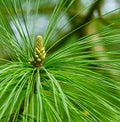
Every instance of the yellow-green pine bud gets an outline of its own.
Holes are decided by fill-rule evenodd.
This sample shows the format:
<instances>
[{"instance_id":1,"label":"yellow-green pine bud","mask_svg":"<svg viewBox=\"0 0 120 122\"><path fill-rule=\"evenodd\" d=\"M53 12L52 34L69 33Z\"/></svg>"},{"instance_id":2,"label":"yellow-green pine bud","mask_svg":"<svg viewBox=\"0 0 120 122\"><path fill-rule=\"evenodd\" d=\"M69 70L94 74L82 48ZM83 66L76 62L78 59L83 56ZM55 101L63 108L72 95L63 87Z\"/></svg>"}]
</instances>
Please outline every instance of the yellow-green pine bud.
<instances>
[{"instance_id":1,"label":"yellow-green pine bud","mask_svg":"<svg viewBox=\"0 0 120 122\"><path fill-rule=\"evenodd\" d=\"M42 36L37 36L36 47L37 47L39 51L43 48L43 41Z\"/></svg>"},{"instance_id":2,"label":"yellow-green pine bud","mask_svg":"<svg viewBox=\"0 0 120 122\"><path fill-rule=\"evenodd\" d=\"M42 52L46 50L45 49L43 46L40 51Z\"/></svg>"},{"instance_id":3,"label":"yellow-green pine bud","mask_svg":"<svg viewBox=\"0 0 120 122\"><path fill-rule=\"evenodd\" d=\"M41 62L41 59L39 58L36 60L39 62Z\"/></svg>"},{"instance_id":4,"label":"yellow-green pine bud","mask_svg":"<svg viewBox=\"0 0 120 122\"><path fill-rule=\"evenodd\" d=\"M37 55L36 51L34 51L34 55Z\"/></svg>"},{"instance_id":5,"label":"yellow-green pine bud","mask_svg":"<svg viewBox=\"0 0 120 122\"><path fill-rule=\"evenodd\" d=\"M41 59L44 60L46 55L46 53L42 55Z\"/></svg>"},{"instance_id":6,"label":"yellow-green pine bud","mask_svg":"<svg viewBox=\"0 0 120 122\"><path fill-rule=\"evenodd\" d=\"M42 57L43 54L41 53L39 53L39 57Z\"/></svg>"},{"instance_id":7,"label":"yellow-green pine bud","mask_svg":"<svg viewBox=\"0 0 120 122\"><path fill-rule=\"evenodd\" d=\"M30 58L29 61L30 62L34 61L34 59L32 58Z\"/></svg>"},{"instance_id":8,"label":"yellow-green pine bud","mask_svg":"<svg viewBox=\"0 0 120 122\"><path fill-rule=\"evenodd\" d=\"M43 50L42 53L45 54L45 50Z\"/></svg>"},{"instance_id":9,"label":"yellow-green pine bud","mask_svg":"<svg viewBox=\"0 0 120 122\"><path fill-rule=\"evenodd\" d=\"M40 51L36 46L35 51L36 53L40 53Z\"/></svg>"},{"instance_id":10,"label":"yellow-green pine bud","mask_svg":"<svg viewBox=\"0 0 120 122\"><path fill-rule=\"evenodd\" d=\"M36 54L35 57L38 58L40 57Z\"/></svg>"}]
</instances>

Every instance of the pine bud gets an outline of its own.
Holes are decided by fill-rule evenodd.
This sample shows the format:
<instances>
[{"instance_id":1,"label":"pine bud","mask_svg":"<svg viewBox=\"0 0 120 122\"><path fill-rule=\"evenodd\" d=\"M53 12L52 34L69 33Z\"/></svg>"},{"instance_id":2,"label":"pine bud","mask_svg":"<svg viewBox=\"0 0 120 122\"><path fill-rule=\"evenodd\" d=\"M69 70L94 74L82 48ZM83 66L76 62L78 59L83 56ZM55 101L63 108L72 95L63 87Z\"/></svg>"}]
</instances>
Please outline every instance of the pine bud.
<instances>
[{"instance_id":1,"label":"pine bud","mask_svg":"<svg viewBox=\"0 0 120 122\"><path fill-rule=\"evenodd\" d=\"M30 61L28 61L29 63L35 66L40 67L42 64L43 60L44 60L46 55L45 48L43 46L43 41L42 36L37 36L36 45L35 44L34 55L34 59L33 59Z\"/></svg>"},{"instance_id":2,"label":"pine bud","mask_svg":"<svg viewBox=\"0 0 120 122\"><path fill-rule=\"evenodd\" d=\"M37 55L35 55L35 58L39 58L39 56Z\"/></svg>"}]
</instances>

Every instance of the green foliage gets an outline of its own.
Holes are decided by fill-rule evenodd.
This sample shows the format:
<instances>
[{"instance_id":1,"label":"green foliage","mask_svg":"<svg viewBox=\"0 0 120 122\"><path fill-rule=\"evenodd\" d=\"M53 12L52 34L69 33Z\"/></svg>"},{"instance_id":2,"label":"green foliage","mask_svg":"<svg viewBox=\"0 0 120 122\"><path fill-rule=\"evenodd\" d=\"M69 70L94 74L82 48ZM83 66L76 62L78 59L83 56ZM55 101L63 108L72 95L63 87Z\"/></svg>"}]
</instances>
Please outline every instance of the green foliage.
<instances>
[{"instance_id":1,"label":"green foliage","mask_svg":"<svg viewBox=\"0 0 120 122\"><path fill-rule=\"evenodd\" d=\"M0 45L4 48L6 52L9 56L9 61L8 59L0 58L0 122L70 122L118 122L120 119L120 81L119 83L120 76L120 62L119 58L115 58L119 53L119 49L112 50L108 49L104 50L92 50L92 49L101 45L107 47L110 45L118 45L120 42L120 38L119 29L111 28L111 25L105 26L97 32L92 34L89 34L83 37L78 37L75 35L67 42L54 51L51 51L52 48L62 40L71 35L78 30L81 26L64 35L60 35L61 31L57 31L57 29L59 22L75 1L76 0L61 0L57 3L52 15L48 26L43 38L45 49L47 54L45 59L42 63L42 65L32 65L32 63L29 63L29 60L32 56L34 59L34 54L36 35L35 31L37 27L35 25L38 13L40 1L39 0L33 5L31 0L27 0L26 5L27 6L24 10L23 5L24 1L18 0L10 0L9 2L1 0L5 10L8 14L5 17L1 11L0 15ZM34 12L35 17L33 21L34 26L31 35L27 22L29 21L29 17L34 13L30 13L31 5ZM14 25L19 33L20 39L17 34L14 32L10 23L11 21ZM62 25L62 30L64 30L64 27L69 23ZM23 28L22 21L24 24L25 29ZM73 20L69 20L70 23ZM16 19L18 22L17 24Z\"/></svg>"}]
</instances>

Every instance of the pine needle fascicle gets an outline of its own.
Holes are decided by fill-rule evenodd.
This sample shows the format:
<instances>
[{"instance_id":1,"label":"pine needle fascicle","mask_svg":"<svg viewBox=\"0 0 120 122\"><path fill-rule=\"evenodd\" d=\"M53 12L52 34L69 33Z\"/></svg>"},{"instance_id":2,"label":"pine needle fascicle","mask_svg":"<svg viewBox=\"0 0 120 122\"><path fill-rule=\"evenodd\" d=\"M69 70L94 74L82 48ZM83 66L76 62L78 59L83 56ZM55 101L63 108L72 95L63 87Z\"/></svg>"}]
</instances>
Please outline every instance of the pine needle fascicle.
<instances>
[{"instance_id":1,"label":"pine needle fascicle","mask_svg":"<svg viewBox=\"0 0 120 122\"><path fill-rule=\"evenodd\" d=\"M7 122L14 122L23 121L27 122L31 121L42 122L118 122L120 119L120 81L119 83L120 75L120 61L118 56L120 52L118 49L108 50L110 49L96 51L90 50L97 46L101 44L106 47L108 47L111 45L120 45L120 38L119 29L114 28L114 29L107 25L104 29L92 34L87 35L84 37L71 39L68 43L51 53L49 49L52 49L54 45L58 43L67 36L71 35L73 32L77 31L80 27L70 32L62 37L59 34L59 30L56 36L56 29L59 23L62 18L76 0L68 1L60 0L57 4L54 10L49 24L44 37L40 36L40 35L36 37L35 28L33 28L31 36L30 31L28 28L27 21L29 21L31 7L34 7L35 11L36 19L37 17L40 1L33 5L33 3L31 0L27 0L27 7L26 9L27 13L24 13L24 7L21 5L25 2L21 0L17 1L10 0L9 7L7 2L2 0L2 4L7 12L9 17L3 15L0 11L0 34L1 32L0 41L0 45L7 50L6 55L9 51L9 59L0 58L0 121ZM10 24L11 20L19 33L20 38L19 39ZM21 12L20 16L16 8L19 8ZM97 36L100 38L95 38L93 42L92 39ZM74 17L72 19L67 22L71 22ZM11 12L11 7L14 9ZM98 21L95 18L94 22ZM22 25L22 24L24 24L25 30ZM35 27L35 20L33 22Z\"/></svg>"}]
</instances>

